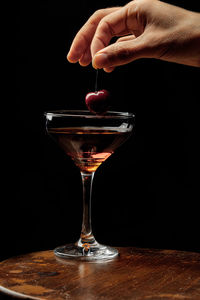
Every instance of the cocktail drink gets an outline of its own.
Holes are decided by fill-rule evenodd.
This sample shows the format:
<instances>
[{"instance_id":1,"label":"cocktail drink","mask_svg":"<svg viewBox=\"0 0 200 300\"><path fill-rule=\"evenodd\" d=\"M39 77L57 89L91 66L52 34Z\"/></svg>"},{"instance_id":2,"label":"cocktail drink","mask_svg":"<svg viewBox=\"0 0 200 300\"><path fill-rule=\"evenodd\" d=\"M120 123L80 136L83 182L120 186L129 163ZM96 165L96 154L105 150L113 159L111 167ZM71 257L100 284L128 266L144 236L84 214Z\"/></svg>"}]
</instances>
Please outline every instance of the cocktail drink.
<instances>
[{"instance_id":1,"label":"cocktail drink","mask_svg":"<svg viewBox=\"0 0 200 300\"><path fill-rule=\"evenodd\" d=\"M112 259L118 255L118 251L114 248L100 244L96 241L92 232L91 219L91 197L93 177L96 170L116 149L128 139L132 132L134 125L134 115L130 113L110 112L101 116L92 114L87 111L75 110L77 111L57 111L45 113L47 131L57 142L67 155L69 155L80 170L83 184L83 213L82 228L80 238L75 244L69 244L56 248L54 252L58 256L64 258L77 258L83 260L91 260Z\"/></svg>"}]
</instances>

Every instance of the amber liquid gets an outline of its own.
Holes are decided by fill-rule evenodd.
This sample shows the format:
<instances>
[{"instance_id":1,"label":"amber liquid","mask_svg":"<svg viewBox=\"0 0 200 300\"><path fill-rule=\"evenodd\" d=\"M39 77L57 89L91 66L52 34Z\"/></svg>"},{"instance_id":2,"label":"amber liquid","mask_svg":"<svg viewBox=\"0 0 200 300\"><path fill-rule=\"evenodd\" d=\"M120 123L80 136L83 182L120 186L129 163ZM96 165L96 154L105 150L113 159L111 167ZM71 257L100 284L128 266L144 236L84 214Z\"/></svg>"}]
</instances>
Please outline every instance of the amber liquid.
<instances>
[{"instance_id":1,"label":"amber liquid","mask_svg":"<svg viewBox=\"0 0 200 300\"><path fill-rule=\"evenodd\" d=\"M115 150L117 148L130 136L130 132L98 128L83 128L52 128L47 131L56 139L56 140L60 146L64 150L66 154L70 156L83 173L91 173L95 171Z\"/></svg>"}]
</instances>

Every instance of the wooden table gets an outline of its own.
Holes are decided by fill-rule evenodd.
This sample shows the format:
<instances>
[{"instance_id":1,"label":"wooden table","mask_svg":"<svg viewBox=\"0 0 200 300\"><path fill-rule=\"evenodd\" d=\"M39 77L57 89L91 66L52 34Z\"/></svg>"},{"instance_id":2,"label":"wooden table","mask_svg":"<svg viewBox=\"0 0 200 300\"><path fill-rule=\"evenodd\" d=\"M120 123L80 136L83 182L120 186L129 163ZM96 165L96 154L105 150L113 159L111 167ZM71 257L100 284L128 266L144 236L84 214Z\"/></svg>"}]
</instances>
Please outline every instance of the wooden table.
<instances>
[{"instance_id":1,"label":"wooden table","mask_svg":"<svg viewBox=\"0 0 200 300\"><path fill-rule=\"evenodd\" d=\"M161 299L165 300L169 299L184 300L200 300L200 253L185 252L170 250L164 250L129 248L118 248L120 253L119 257L113 261L101 263L93 263L70 260L61 260L56 258L52 251L45 251L33 253L8 259L0 263L0 291L5 294L11 295L14 297L30 299L73 300L122 300L126 299L141 300L157 300Z\"/></svg>"}]
</instances>

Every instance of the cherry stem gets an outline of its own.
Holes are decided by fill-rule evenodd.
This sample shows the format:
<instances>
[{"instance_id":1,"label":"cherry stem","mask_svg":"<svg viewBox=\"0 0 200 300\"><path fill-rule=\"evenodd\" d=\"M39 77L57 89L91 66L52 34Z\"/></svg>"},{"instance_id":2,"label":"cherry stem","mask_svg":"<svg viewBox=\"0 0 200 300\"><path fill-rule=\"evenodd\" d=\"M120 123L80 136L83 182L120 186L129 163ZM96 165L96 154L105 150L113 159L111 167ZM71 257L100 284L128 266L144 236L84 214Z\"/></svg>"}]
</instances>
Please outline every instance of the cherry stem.
<instances>
[{"instance_id":1,"label":"cherry stem","mask_svg":"<svg viewBox=\"0 0 200 300\"><path fill-rule=\"evenodd\" d=\"M96 74L95 87L95 94L97 92L97 88L98 74L98 69L96 70Z\"/></svg>"}]
</instances>

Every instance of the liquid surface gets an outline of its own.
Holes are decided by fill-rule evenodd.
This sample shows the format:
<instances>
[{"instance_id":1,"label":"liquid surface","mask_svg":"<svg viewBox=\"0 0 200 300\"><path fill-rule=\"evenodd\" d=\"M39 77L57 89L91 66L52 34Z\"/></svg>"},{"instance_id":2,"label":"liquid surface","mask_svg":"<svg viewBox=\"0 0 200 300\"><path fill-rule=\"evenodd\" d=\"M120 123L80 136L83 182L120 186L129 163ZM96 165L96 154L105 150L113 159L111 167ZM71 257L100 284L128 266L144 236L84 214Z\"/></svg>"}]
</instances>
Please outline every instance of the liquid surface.
<instances>
[{"instance_id":1,"label":"liquid surface","mask_svg":"<svg viewBox=\"0 0 200 300\"><path fill-rule=\"evenodd\" d=\"M48 130L49 134L55 138L59 145L64 150L66 154L70 156L83 173L91 173L95 171L101 164L104 161L130 136L130 132L98 128L52 128Z\"/></svg>"}]
</instances>

